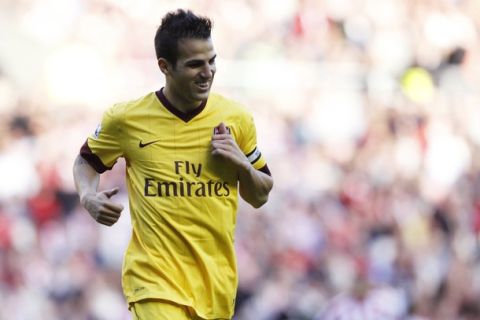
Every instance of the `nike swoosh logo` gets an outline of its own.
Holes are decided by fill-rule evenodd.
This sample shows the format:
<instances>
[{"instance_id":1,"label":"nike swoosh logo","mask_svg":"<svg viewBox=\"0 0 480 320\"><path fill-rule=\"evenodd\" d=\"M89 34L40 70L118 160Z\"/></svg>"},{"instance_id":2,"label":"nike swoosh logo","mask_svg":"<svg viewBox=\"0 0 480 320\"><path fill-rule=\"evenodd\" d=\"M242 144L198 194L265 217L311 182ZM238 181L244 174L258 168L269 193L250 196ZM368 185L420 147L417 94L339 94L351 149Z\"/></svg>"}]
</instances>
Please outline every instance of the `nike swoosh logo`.
<instances>
[{"instance_id":1,"label":"nike swoosh logo","mask_svg":"<svg viewBox=\"0 0 480 320\"><path fill-rule=\"evenodd\" d=\"M139 143L139 147L142 148L146 147L147 146L156 142L160 141L160 139L156 140L155 140L145 143L144 144L141 140Z\"/></svg>"}]
</instances>

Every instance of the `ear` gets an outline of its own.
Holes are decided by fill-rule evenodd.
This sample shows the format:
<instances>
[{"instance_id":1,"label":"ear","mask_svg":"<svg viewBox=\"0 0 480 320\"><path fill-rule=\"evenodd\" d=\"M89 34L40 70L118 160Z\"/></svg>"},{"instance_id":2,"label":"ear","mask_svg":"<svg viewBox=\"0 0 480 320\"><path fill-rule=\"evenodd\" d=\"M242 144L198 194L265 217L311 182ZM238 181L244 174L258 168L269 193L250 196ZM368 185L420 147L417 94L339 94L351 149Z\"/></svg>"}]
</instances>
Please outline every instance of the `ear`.
<instances>
[{"instance_id":1,"label":"ear","mask_svg":"<svg viewBox=\"0 0 480 320\"><path fill-rule=\"evenodd\" d=\"M159 58L158 61L158 65L162 73L166 75L169 73L172 67L170 63L165 59L163 58Z\"/></svg>"}]
</instances>

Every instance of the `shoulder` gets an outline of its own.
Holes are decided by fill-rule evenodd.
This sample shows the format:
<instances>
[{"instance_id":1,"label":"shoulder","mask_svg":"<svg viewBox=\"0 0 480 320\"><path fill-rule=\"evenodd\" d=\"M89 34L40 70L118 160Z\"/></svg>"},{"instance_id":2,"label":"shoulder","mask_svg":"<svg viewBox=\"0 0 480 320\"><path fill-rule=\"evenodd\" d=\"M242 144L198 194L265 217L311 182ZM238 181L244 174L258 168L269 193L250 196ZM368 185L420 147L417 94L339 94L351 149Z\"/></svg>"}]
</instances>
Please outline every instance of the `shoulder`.
<instances>
[{"instance_id":1,"label":"shoulder","mask_svg":"<svg viewBox=\"0 0 480 320\"><path fill-rule=\"evenodd\" d=\"M236 114L240 116L249 117L251 116L250 112L246 108L244 105L234 100L217 93L211 93L209 97L209 101L214 108L222 108L222 111Z\"/></svg>"},{"instance_id":2,"label":"shoulder","mask_svg":"<svg viewBox=\"0 0 480 320\"><path fill-rule=\"evenodd\" d=\"M127 114L134 112L137 110L142 109L149 106L154 101L155 97L155 93L149 93L145 95L138 98L121 102L116 103L107 108L105 112L105 116L115 120L120 121L125 118Z\"/></svg>"}]
</instances>

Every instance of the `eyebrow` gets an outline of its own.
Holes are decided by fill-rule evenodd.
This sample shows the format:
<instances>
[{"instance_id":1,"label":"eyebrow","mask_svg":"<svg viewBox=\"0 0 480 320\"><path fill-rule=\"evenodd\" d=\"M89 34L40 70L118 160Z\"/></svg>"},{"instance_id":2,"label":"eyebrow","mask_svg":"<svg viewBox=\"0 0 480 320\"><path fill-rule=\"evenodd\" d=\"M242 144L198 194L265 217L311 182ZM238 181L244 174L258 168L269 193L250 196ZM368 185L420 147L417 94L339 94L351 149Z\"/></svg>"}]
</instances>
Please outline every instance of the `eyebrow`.
<instances>
[{"instance_id":1,"label":"eyebrow","mask_svg":"<svg viewBox=\"0 0 480 320\"><path fill-rule=\"evenodd\" d=\"M187 60L185 63L185 65L190 65L194 64L201 63L205 60L199 59L193 59L191 60ZM208 59L209 62L216 59L217 55L216 53L212 58Z\"/></svg>"}]
</instances>

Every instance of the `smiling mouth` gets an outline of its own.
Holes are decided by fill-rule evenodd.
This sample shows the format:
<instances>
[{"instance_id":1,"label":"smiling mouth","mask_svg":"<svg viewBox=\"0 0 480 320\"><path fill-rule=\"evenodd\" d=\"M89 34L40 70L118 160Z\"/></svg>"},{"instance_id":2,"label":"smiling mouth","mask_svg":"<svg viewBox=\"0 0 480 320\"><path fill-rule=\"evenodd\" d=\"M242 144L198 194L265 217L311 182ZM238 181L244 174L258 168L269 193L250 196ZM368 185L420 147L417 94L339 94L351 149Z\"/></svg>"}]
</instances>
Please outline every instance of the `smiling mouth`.
<instances>
[{"instance_id":1,"label":"smiling mouth","mask_svg":"<svg viewBox=\"0 0 480 320\"><path fill-rule=\"evenodd\" d=\"M199 88L203 90L208 90L210 86L210 83L208 82L196 82L195 85Z\"/></svg>"}]
</instances>

